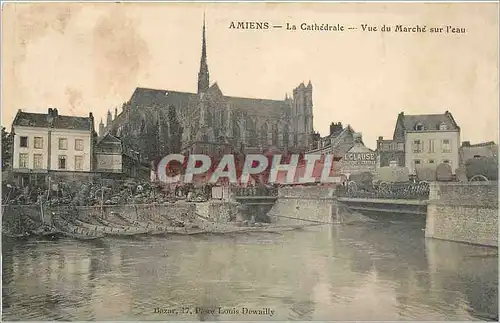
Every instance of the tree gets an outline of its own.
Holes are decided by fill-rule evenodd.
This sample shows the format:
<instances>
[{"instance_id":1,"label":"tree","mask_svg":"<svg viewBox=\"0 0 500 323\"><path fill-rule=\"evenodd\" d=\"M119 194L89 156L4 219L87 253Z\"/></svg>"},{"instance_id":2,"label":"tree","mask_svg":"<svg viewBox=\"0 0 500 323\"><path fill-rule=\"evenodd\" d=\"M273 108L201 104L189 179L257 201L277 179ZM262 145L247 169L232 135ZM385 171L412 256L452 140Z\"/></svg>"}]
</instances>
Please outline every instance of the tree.
<instances>
[{"instance_id":1,"label":"tree","mask_svg":"<svg viewBox=\"0 0 500 323\"><path fill-rule=\"evenodd\" d=\"M2 137L1 141L2 151L1 159L2 163L2 171L10 167L11 166L12 158L12 152L13 138L12 134L8 133L5 128L6 127L2 127Z\"/></svg>"}]
</instances>

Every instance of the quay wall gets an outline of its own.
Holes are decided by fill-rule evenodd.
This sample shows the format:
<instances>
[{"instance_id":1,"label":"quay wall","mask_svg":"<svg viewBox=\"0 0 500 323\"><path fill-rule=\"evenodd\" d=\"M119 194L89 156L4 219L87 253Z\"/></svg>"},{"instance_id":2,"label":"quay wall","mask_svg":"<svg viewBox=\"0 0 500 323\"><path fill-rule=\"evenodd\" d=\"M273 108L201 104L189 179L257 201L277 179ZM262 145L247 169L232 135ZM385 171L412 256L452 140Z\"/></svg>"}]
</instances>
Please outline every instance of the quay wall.
<instances>
[{"instance_id":1,"label":"quay wall","mask_svg":"<svg viewBox=\"0 0 500 323\"><path fill-rule=\"evenodd\" d=\"M220 200L208 200L210 201L195 204L195 209L196 213L202 216L210 219L215 222L221 223L225 223L231 221L236 220L236 216L238 213L238 208L236 203Z\"/></svg>"},{"instance_id":2,"label":"quay wall","mask_svg":"<svg viewBox=\"0 0 500 323\"><path fill-rule=\"evenodd\" d=\"M165 204L105 205L102 208L102 213L105 218L111 216L114 212L131 220L137 220L151 218L161 218L162 215L181 217L186 215L191 216L195 214L197 209L196 203L188 203L181 201L174 203ZM19 219L22 217L28 217L40 223L43 222L50 225L52 212L58 212L61 207L53 206L44 206L43 211L43 218L41 209L39 205L12 205L3 207L2 217L3 225L11 226L14 228L19 225ZM101 206L77 206L76 209L79 215L94 217L101 215Z\"/></svg>"},{"instance_id":3,"label":"quay wall","mask_svg":"<svg viewBox=\"0 0 500 323\"><path fill-rule=\"evenodd\" d=\"M139 204L131 205L133 204L125 205L104 205L102 209L103 218L111 217L114 212L130 220L138 220L152 218L161 218L161 215L178 217L195 214L196 206L192 203L188 203L180 201L175 203L161 204ZM81 207L76 207L79 213L84 216L96 217L101 214L101 206L79 206Z\"/></svg>"},{"instance_id":4,"label":"quay wall","mask_svg":"<svg viewBox=\"0 0 500 323\"><path fill-rule=\"evenodd\" d=\"M313 222L330 223L335 223L336 219L337 202L334 196L334 190L332 187L314 186L295 186L293 187L280 187L278 190L278 198L268 214L272 222L283 223L309 224Z\"/></svg>"},{"instance_id":5,"label":"quay wall","mask_svg":"<svg viewBox=\"0 0 500 323\"><path fill-rule=\"evenodd\" d=\"M469 183L439 183L435 182L430 184L430 192L427 213L425 236L431 238L461 242L480 245L498 247L498 183L492 183L475 182Z\"/></svg>"}]
</instances>

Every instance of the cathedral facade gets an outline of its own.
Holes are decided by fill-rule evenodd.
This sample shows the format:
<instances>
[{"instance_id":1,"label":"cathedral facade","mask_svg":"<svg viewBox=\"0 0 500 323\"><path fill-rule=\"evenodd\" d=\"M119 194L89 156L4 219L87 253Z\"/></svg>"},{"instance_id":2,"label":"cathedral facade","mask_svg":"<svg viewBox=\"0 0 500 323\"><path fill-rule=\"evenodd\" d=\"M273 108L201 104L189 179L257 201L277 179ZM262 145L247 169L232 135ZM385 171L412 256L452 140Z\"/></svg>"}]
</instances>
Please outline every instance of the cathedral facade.
<instances>
[{"instance_id":1,"label":"cathedral facade","mask_svg":"<svg viewBox=\"0 0 500 323\"><path fill-rule=\"evenodd\" d=\"M205 26L203 22L202 49L198 79L198 87L196 93L141 88L137 88L128 102L124 104L123 111L112 120L111 126L107 125L102 133L111 133L137 149L145 157L151 160L172 153L185 152L218 155L231 152L258 153L269 149L296 152L304 152L310 149L313 144L313 114L312 85L310 81L306 86L303 82L294 89L292 96L285 95L284 100L275 100L227 96L219 87L217 83L210 84L210 77L208 65ZM175 144L176 139L180 144Z\"/></svg>"}]
</instances>

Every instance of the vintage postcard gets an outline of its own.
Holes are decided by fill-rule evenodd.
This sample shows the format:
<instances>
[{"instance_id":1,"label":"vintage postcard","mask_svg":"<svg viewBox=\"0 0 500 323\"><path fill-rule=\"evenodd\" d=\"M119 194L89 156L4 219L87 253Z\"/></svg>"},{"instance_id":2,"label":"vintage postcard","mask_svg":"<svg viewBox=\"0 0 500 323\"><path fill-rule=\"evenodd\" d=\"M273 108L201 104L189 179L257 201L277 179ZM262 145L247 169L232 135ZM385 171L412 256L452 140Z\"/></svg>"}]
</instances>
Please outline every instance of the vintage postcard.
<instances>
[{"instance_id":1,"label":"vintage postcard","mask_svg":"<svg viewBox=\"0 0 500 323\"><path fill-rule=\"evenodd\" d=\"M6 2L2 4L1 78L2 147L2 321L398 321L498 321L498 126L499 120L498 37L498 2L444 3L327 3L272 3Z\"/></svg>"}]
</instances>

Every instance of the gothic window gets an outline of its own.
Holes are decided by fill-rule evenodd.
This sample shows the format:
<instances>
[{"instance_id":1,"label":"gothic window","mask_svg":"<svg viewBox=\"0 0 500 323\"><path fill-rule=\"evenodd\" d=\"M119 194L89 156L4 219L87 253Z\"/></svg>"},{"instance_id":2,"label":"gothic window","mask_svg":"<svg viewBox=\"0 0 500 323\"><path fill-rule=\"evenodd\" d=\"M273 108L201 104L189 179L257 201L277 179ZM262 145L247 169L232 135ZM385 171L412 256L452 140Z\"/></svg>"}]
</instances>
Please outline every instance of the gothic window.
<instances>
[{"instance_id":1,"label":"gothic window","mask_svg":"<svg viewBox=\"0 0 500 323\"><path fill-rule=\"evenodd\" d=\"M263 123L261 126L260 132L261 144L261 145L266 146L267 144L268 132L268 128L267 123Z\"/></svg>"},{"instance_id":2,"label":"gothic window","mask_svg":"<svg viewBox=\"0 0 500 323\"><path fill-rule=\"evenodd\" d=\"M233 127L232 131L233 135L234 138L241 139L240 125L239 124L237 121L233 121L232 125Z\"/></svg>"},{"instance_id":3,"label":"gothic window","mask_svg":"<svg viewBox=\"0 0 500 323\"><path fill-rule=\"evenodd\" d=\"M219 122L221 126L225 125L226 121L226 117L225 112L224 110L220 110L220 115Z\"/></svg>"},{"instance_id":4,"label":"gothic window","mask_svg":"<svg viewBox=\"0 0 500 323\"><path fill-rule=\"evenodd\" d=\"M272 145L274 146L278 146L278 128L277 124L273 124L272 129Z\"/></svg>"},{"instance_id":5,"label":"gothic window","mask_svg":"<svg viewBox=\"0 0 500 323\"><path fill-rule=\"evenodd\" d=\"M249 146L253 147L257 146L258 139L257 136L256 126L254 121L250 119L248 119L246 123L247 125L248 138L248 142Z\"/></svg>"},{"instance_id":6,"label":"gothic window","mask_svg":"<svg viewBox=\"0 0 500 323\"><path fill-rule=\"evenodd\" d=\"M284 147L288 147L289 141L289 134L288 125L285 125L283 131L283 145Z\"/></svg>"},{"instance_id":7,"label":"gothic window","mask_svg":"<svg viewBox=\"0 0 500 323\"><path fill-rule=\"evenodd\" d=\"M202 142L208 142L208 136L207 135L203 135L202 138Z\"/></svg>"},{"instance_id":8,"label":"gothic window","mask_svg":"<svg viewBox=\"0 0 500 323\"><path fill-rule=\"evenodd\" d=\"M206 125L209 127L213 126L212 125L212 114L207 108L206 115Z\"/></svg>"},{"instance_id":9,"label":"gothic window","mask_svg":"<svg viewBox=\"0 0 500 323\"><path fill-rule=\"evenodd\" d=\"M296 133L294 133L294 139L293 143L295 147L298 146L298 134Z\"/></svg>"}]
</instances>

